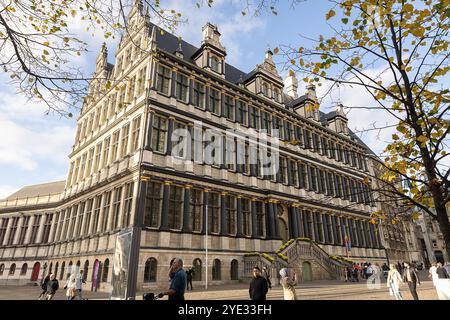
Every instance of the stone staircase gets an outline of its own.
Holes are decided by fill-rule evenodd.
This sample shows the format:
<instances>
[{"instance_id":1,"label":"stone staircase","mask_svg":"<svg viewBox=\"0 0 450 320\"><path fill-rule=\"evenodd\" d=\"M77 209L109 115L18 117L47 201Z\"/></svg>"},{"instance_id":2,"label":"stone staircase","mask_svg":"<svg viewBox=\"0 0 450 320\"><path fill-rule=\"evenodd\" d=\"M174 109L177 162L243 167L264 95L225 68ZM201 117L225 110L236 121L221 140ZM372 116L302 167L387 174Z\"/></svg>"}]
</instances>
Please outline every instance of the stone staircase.
<instances>
[{"instance_id":1,"label":"stone staircase","mask_svg":"<svg viewBox=\"0 0 450 320\"><path fill-rule=\"evenodd\" d=\"M289 240L273 253L251 253L244 256L244 265L246 278L251 276L252 272L252 268L256 265L261 268L265 267L271 272L272 278L277 277L281 268L291 268L301 270L303 262L309 262L313 267L313 272L316 276L320 274L320 278L325 279L342 279L345 268L352 265L351 261L346 261L345 258L332 256L326 253L318 244L311 240L306 238L298 238Z\"/></svg>"}]
</instances>

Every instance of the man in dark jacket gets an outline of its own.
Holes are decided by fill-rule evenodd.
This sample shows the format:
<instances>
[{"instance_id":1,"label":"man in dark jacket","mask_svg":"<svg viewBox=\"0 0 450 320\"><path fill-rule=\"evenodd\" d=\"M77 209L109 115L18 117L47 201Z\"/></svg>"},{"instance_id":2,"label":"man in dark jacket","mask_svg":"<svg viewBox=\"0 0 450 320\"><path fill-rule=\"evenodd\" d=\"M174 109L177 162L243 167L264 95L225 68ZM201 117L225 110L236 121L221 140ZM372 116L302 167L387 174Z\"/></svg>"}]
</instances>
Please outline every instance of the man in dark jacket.
<instances>
[{"instance_id":1,"label":"man in dark jacket","mask_svg":"<svg viewBox=\"0 0 450 320\"><path fill-rule=\"evenodd\" d=\"M260 268L256 265L253 269L253 278L250 283L249 293L250 297L251 300L262 301L266 300L266 295L268 291L268 285L266 279L262 276Z\"/></svg>"},{"instance_id":2,"label":"man in dark jacket","mask_svg":"<svg viewBox=\"0 0 450 320\"><path fill-rule=\"evenodd\" d=\"M189 287L190 285L191 291L193 290L192 283L194 271L193 268L189 268L186 272L187 282L187 290L189 290Z\"/></svg>"},{"instance_id":3,"label":"man in dark jacket","mask_svg":"<svg viewBox=\"0 0 450 320\"><path fill-rule=\"evenodd\" d=\"M47 289L47 285L50 279L50 274L49 274L44 278L42 279L41 284L42 291L38 298L38 300L41 300L41 298L46 298Z\"/></svg>"},{"instance_id":4,"label":"man in dark jacket","mask_svg":"<svg viewBox=\"0 0 450 320\"><path fill-rule=\"evenodd\" d=\"M419 300L416 288L417 285L420 285L420 281L418 276L414 268L411 268L410 264L406 262L402 265L404 266L403 279L404 282L408 283L409 288L414 300Z\"/></svg>"},{"instance_id":5,"label":"man in dark jacket","mask_svg":"<svg viewBox=\"0 0 450 320\"><path fill-rule=\"evenodd\" d=\"M50 279L47 284L47 300L51 300L59 288L59 283L57 279L56 278L55 274L51 274L50 277Z\"/></svg>"}]
</instances>

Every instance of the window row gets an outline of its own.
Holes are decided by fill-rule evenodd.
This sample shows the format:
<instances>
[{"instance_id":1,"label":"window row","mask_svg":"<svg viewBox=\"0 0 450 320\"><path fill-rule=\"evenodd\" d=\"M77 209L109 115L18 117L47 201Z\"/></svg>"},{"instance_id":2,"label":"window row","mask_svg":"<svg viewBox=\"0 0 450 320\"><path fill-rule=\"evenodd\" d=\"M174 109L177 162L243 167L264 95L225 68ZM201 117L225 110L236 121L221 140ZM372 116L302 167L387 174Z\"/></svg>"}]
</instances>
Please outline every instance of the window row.
<instances>
[{"instance_id":1,"label":"window row","mask_svg":"<svg viewBox=\"0 0 450 320\"><path fill-rule=\"evenodd\" d=\"M211 271L207 273L211 275L212 280L239 280L239 264L237 260L233 259L230 264L229 279L222 279L222 261L219 259L214 259L212 265ZM156 258L151 257L145 261L144 276L144 283L158 282L158 262ZM205 272L203 264L201 259L197 258L193 260L192 264L189 268L192 272L192 281L202 281ZM187 265L185 261L184 263L185 267Z\"/></svg>"},{"instance_id":2,"label":"window row","mask_svg":"<svg viewBox=\"0 0 450 320\"><path fill-rule=\"evenodd\" d=\"M105 98L103 103L99 104L87 117L78 123L77 131L75 141L81 141L106 123L108 119L112 119L114 115L123 110L126 105L130 104L133 99L139 97L144 94L146 81L147 67L144 67L126 81L123 81L117 84L115 89Z\"/></svg>"},{"instance_id":3,"label":"window row","mask_svg":"<svg viewBox=\"0 0 450 320\"><path fill-rule=\"evenodd\" d=\"M130 182L124 185L103 193L85 201L70 207L60 212L56 213L55 224L55 234L51 242L63 241L91 235L104 232L128 227L131 223L132 211L133 206L134 182Z\"/></svg>"},{"instance_id":4,"label":"window row","mask_svg":"<svg viewBox=\"0 0 450 320\"><path fill-rule=\"evenodd\" d=\"M197 232L206 232L210 233L262 237L265 235L264 229L265 223L265 207L263 201L253 201L247 198L239 198L235 195L221 193L212 191L208 192L195 188L185 188L181 186L163 184L162 182L152 181L147 184L144 219L144 225L148 227L157 228L164 228L178 230Z\"/></svg>"},{"instance_id":5,"label":"window row","mask_svg":"<svg viewBox=\"0 0 450 320\"><path fill-rule=\"evenodd\" d=\"M22 245L29 244L46 243L49 237L51 225L53 220L53 214L42 214L40 215L5 218L0 218L0 245L10 246L11 245Z\"/></svg>"},{"instance_id":6,"label":"window row","mask_svg":"<svg viewBox=\"0 0 450 320\"><path fill-rule=\"evenodd\" d=\"M319 133L271 113L262 109L249 105L243 101L235 98L227 93L222 93L220 89L209 86L196 80L189 79L189 77L181 73L173 71L163 65L159 65L157 70L156 83L156 90L161 93L166 95L170 94L179 100L193 105L200 109L209 111L216 115L225 117L231 121L237 122L247 127L259 130L264 130L270 135L276 135L282 140L287 141L294 145L298 145L305 149L307 149L357 168L367 171L367 164L364 155L341 144L325 137Z\"/></svg>"},{"instance_id":7,"label":"window row","mask_svg":"<svg viewBox=\"0 0 450 320\"><path fill-rule=\"evenodd\" d=\"M138 116L118 130L114 131L112 135L107 137L102 141L98 143L80 156L70 164L67 185L70 186L97 172L117 160L124 158L126 155L134 153L139 147L139 141L141 126L141 116Z\"/></svg>"}]
</instances>

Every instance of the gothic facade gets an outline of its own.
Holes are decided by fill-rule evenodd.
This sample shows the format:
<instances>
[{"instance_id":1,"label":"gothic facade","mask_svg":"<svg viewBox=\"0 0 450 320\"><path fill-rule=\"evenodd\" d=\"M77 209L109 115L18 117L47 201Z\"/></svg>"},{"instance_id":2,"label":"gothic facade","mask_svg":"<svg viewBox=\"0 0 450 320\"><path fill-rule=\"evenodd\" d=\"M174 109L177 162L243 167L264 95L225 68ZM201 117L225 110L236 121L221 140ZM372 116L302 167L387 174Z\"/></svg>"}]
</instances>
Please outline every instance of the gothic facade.
<instances>
[{"instance_id":1,"label":"gothic facade","mask_svg":"<svg viewBox=\"0 0 450 320\"><path fill-rule=\"evenodd\" d=\"M304 95L297 95L298 81L292 73L284 81L279 75L270 51L266 52L263 62L248 74L226 63L226 48L221 44L219 28L209 23L203 27L203 40L199 49L152 25L138 1L129 15L130 33L120 41L115 56L115 65L108 63L108 52L104 45L96 61L95 79L90 85L88 96L78 118L78 128L70 158L67 181L27 187L0 202L0 283L22 283L36 280L50 270L63 280L76 267L83 269L91 290L110 290L116 236L123 230L135 226L141 229L138 271L138 290L167 285L167 272L171 258L178 256L195 269L194 281L205 281L205 246L206 232L209 252L208 279L213 284L236 281L245 276L243 257L248 252L273 252L290 238L311 238L330 255L350 256L354 261L385 262L385 254L379 233L368 217L375 207L368 177L374 172L367 158L373 153L349 128L342 106L327 114L320 112L314 86L310 85ZM254 145L252 138L240 139L238 133L264 131L269 137L277 132L278 171L266 173L260 161L250 162L251 154L267 154L271 151ZM221 147L213 149L213 161L203 159L204 147L213 141ZM186 143L189 156L176 153L180 144ZM189 140L173 133L189 132Z\"/></svg>"}]
</instances>

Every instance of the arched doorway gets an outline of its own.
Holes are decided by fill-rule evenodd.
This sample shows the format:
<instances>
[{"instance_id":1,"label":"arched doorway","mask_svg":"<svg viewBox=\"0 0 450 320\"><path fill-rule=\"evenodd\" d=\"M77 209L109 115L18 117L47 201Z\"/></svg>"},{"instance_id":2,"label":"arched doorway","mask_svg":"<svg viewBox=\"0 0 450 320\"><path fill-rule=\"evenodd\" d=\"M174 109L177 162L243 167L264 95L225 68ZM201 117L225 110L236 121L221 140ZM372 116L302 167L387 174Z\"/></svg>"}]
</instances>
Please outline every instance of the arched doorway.
<instances>
[{"instance_id":1,"label":"arched doorway","mask_svg":"<svg viewBox=\"0 0 450 320\"><path fill-rule=\"evenodd\" d=\"M282 218L278 218L279 229L281 240L282 238L283 243L287 242L289 239L289 231L286 223Z\"/></svg>"},{"instance_id":2,"label":"arched doorway","mask_svg":"<svg viewBox=\"0 0 450 320\"><path fill-rule=\"evenodd\" d=\"M99 281L98 281L100 277L99 276L100 263L98 259L96 259L93 266L92 279L92 286L91 291L97 291L98 285L99 285Z\"/></svg>"},{"instance_id":3,"label":"arched doorway","mask_svg":"<svg viewBox=\"0 0 450 320\"><path fill-rule=\"evenodd\" d=\"M436 261L441 263L444 264L444 257L442 251L436 250L438 251L434 251L434 253Z\"/></svg>"},{"instance_id":4,"label":"arched doorway","mask_svg":"<svg viewBox=\"0 0 450 320\"><path fill-rule=\"evenodd\" d=\"M308 262L303 262L302 265L302 275L303 281L312 281L312 271L311 264Z\"/></svg>"},{"instance_id":5,"label":"arched doorway","mask_svg":"<svg viewBox=\"0 0 450 320\"><path fill-rule=\"evenodd\" d=\"M90 261L86 260L84 265L83 274L83 280L86 281L88 277L89 266L89 262Z\"/></svg>"},{"instance_id":6,"label":"arched doorway","mask_svg":"<svg viewBox=\"0 0 450 320\"><path fill-rule=\"evenodd\" d=\"M202 261L198 258L193 261L193 271L194 269L193 277L193 281L201 281L202 279Z\"/></svg>"},{"instance_id":7,"label":"arched doorway","mask_svg":"<svg viewBox=\"0 0 450 320\"><path fill-rule=\"evenodd\" d=\"M31 281L37 281L39 276L40 267L40 263L38 262L36 262L33 267L33 269L31 277Z\"/></svg>"},{"instance_id":8,"label":"arched doorway","mask_svg":"<svg viewBox=\"0 0 450 320\"><path fill-rule=\"evenodd\" d=\"M230 275L230 279L233 280L238 280L238 261L235 259L234 258L231 262Z\"/></svg>"}]
</instances>

